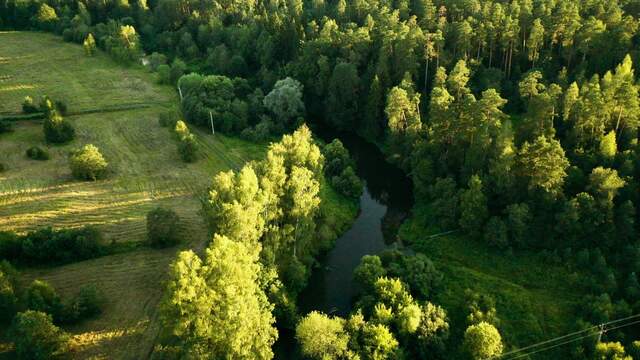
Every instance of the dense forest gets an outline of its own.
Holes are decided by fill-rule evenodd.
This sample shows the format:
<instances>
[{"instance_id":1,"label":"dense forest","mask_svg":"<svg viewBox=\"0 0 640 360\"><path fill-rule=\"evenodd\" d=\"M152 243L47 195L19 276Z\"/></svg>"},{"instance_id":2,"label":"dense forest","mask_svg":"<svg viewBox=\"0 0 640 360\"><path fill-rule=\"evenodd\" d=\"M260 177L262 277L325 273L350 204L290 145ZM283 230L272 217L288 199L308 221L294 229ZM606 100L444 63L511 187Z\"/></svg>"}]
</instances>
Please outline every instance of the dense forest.
<instances>
[{"instance_id":1,"label":"dense forest","mask_svg":"<svg viewBox=\"0 0 640 360\"><path fill-rule=\"evenodd\" d=\"M180 112L188 124L224 132L255 141L283 139L272 144L265 160L248 164L239 171L216 174L203 207L214 237L203 257L184 251L171 267L167 292L161 308L165 335L154 356L159 358L270 359L279 328L294 329L303 356L315 359L496 358L517 348L503 341L490 294L468 294L469 316L462 338L450 337L447 310L429 301L443 277L424 254L408 255L391 251L363 259L354 276L363 289L348 318L296 311L296 296L305 286L316 255L330 246L325 214L319 212L320 183L330 181L344 195L356 199L362 191L348 153L339 142L318 145L307 127L323 126L337 132L353 132L375 144L414 181L415 217L425 217L442 231L458 230L470 240L501 250L507 258L534 251L569 269L586 293L572 328L580 331L640 313L640 243L638 239L640 90L634 67L640 62L640 0L244 0L32 1L0 0L0 28L49 30L83 46L89 55L98 46L126 65L142 57L159 82L175 86L181 100ZM577 359L640 359L637 325L609 331L600 339L590 338L570 344L565 355Z\"/></svg>"}]
</instances>

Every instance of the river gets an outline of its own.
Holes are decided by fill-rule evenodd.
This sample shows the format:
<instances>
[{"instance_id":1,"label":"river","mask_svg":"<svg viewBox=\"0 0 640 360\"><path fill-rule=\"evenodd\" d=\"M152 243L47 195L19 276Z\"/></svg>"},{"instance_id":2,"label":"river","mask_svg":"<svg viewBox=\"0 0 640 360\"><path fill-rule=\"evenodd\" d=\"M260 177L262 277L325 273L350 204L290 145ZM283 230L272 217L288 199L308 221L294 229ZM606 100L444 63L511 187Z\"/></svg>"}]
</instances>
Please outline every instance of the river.
<instances>
[{"instance_id":1,"label":"river","mask_svg":"<svg viewBox=\"0 0 640 360\"><path fill-rule=\"evenodd\" d=\"M376 254L390 247L398 246L394 241L397 227L409 212L413 204L412 183L400 169L388 163L383 155L377 147L354 135L348 134L337 135L356 162L358 176L364 181L364 191L360 198L360 211L351 228L336 240L335 247L320 259L320 266L314 268L307 287L299 296L298 303L301 315L316 310L332 315L347 316L351 309L352 300L357 293L352 277L353 272L364 255ZM277 360L301 359L296 347L293 332L281 329L279 339L274 348ZM329 143L337 134L328 134L314 129L315 133Z\"/></svg>"}]
</instances>

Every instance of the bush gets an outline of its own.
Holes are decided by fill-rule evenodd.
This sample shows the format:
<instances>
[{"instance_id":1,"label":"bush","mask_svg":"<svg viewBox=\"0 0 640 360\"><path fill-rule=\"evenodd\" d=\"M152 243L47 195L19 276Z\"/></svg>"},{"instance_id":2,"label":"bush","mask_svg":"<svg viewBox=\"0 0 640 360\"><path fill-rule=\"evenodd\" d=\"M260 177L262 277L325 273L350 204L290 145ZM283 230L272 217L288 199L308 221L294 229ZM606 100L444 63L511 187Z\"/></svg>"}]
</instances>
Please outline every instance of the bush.
<instances>
[{"instance_id":1,"label":"bush","mask_svg":"<svg viewBox=\"0 0 640 360\"><path fill-rule=\"evenodd\" d=\"M59 112L62 115L67 115L68 111L68 107L66 103L64 101L60 100L56 100L55 103L55 107Z\"/></svg>"},{"instance_id":2,"label":"bush","mask_svg":"<svg viewBox=\"0 0 640 360\"><path fill-rule=\"evenodd\" d=\"M12 233L0 232L0 258L15 261L37 264L57 264L83 260L93 258L102 255L104 249L101 243L101 235L95 228L89 227L74 229L53 230L52 228L45 228L34 231L22 236L18 236Z\"/></svg>"},{"instance_id":3,"label":"bush","mask_svg":"<svg viewBox=\"0 0 640 360\"><path fill-rule=\"evenodd\" d=\"M48 160L50 157L48 152L40 147L35 146L28 149L27 148L26 154L30 159L37 160Z\"/></svg>"},{"instance_id":4,"label":"bush","mask_svg":"<svg viewBox=\"0 0 640 360\"><path fill-rule=\"evenodd\" d=\"M350 167L345 168L339 176L334 176L332 179L332 184L336 190L347 197L356 198L360 197L363 191L363 185L360 179L356 175L354 169Z\"/></svg>"},{"instance_id":5,"label":"bush","mask_svg":"<svg viewBox=\"0 0 640 360\"><path fill-rule=\"evenodd\" d=\"M25 114L30 114L39 112L42 110L37 106L36 106L32 97L28 96L26 96L23 101L22 105L22 109Z\"/></svg>"},{"instance_id":6,"label":"bush","mask_svg":"<svg viewBox=\"0 0 640 360\"><path fill-rule=\"evenodd\" d=\"M171 246L176 244L180 241L178 229L179 229L179 216L172 210L166 209L158 207L148 213L146 218L148 235L148 240L153 246L162 247Z\"/></svg>"},{"instance_id":7,"label":"bush","mask_svg":"<svg viewBox=\"0 0 640 360\"><path fill-rule=\"evenodd\" d=\"M193 134L189 134L181 139L178 145L178 151L183 161L190 163L196 161L197 157L198 144Z\"/></svg>"},{"instance_id":8,"label":"bush","mask_svg":"<svg viewBox=\"0 0 640 360\"><path fill-rule=\"evenodd\" d=\"M78 293L70 302L65 305L63 315L61 319L62 323L73 323L99 315L102 311L105 301L104 295L94 284L90 284L81 287Z\"/></svg>"},{"instance_id":9,"label":"bush","mask_svg":"<svg viewBox=\"0 0 640 360\"><path fill-rule=\"evenodd\" d=\"M16 355L18 359L31 359L35 360L56 358L67 352L69 336L63 331L53 324L51 316L41 312L29 310L25 312L18 313L14 319L9 332L9 339L14 343Z\"/></svg>"},{"instance_id":10,"label":"bush","mask_svg":"<svg viewBox=\"0 0 640 360\"><path fill-rule=\"evenodd\" d=\"M54 143L65 143L71 141L75 136L75 130L70 123L63 119L63 117L51 106L45 111L46 117L43 126L44 135L47 142Z\"/></svg>"},{"instance_id":11,"label":"bush","mask_svg":"<svg viewBox=\"0 0 640 360\"><path fill-rule=\"evenodd\" d=\"M12 123L6 120L4 120L0 119L0 134L2 133L6 133L11 132L13 131L13 127Z\"/></svg>"},{"instance_id":12,"label":"bush","mask_svg":"<svg viewBox=\"0 0 640 360\"><path fill-rule=\"evenodd\" d=\"M0 163L0 173L4 172L6 169L6 165L5 165L2 163Z\"/></svg>"},{"instance_id":13,"label":"bush","mask_svg":"<svg viewBox=\"0 0 640 360\"><path fill-rule=\"evenodd\" d=\"M53 287L46 282L39 280L34 280L25 292L24 301L24 305L27 309L41 312L49 314L57 321L61 316L63 308L62 302L59 296Z\"/></svg>"},{"instance_id":14,"label":"bush","mask_svg":"<svg viewBox=\"0 0 640 360\"><path fill-rule=\"evenodd\" d=\"M73 176L79 179L86 180L96 180L102 178L106 175L106 171L108 164L97 147L91 144L88 144L73 153L70 158L70 165Z\"/></svg>"}]
</instances>

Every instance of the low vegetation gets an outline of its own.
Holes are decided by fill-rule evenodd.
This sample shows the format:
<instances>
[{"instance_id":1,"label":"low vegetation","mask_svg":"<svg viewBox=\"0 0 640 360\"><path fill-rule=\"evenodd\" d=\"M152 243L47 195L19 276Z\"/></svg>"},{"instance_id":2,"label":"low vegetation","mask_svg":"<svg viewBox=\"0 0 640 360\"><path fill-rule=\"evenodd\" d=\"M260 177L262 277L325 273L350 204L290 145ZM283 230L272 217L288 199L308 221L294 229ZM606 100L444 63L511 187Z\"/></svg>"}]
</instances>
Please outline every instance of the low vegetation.
<instances>
[{"instance_id":1,"label":"low vegetation","mask_svg":"<svg viewBox=\"0 0 640 360\"><path fill-rule=\"evenodd\" d=\"M97 147L91 144L88 144L70 154L69 163L73 176L81 180L90 180L94 181L106 177L108 163L104 158Z\"/></svg>"}]
</instances>

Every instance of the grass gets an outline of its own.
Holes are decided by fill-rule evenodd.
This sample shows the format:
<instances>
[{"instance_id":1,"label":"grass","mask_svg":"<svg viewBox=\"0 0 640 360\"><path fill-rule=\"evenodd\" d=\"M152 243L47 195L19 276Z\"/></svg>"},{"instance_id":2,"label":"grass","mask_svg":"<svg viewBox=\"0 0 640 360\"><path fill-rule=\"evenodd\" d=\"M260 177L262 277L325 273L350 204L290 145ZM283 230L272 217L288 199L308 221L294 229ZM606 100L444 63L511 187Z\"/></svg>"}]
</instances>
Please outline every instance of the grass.
<instances>
[{"instance_id":1,"label":"grass","mask_svg":"<svg viewBox=\"0 0 640 360\"><path fill-rule=\"evenodd\" d=\"M465 320L466 314L464 291L469 289L482 294L488 294L496 300L496 308L500 323L498 327L506 343L509 348L519 348L570 333L575 322L575 309L584 293L569 281L570 276L564 267L551 264L539 254L520 253L510 254L489 248L479 241L473 241L461 235L451 235L433 238L428 235L439 232L429 221L429 209L419 205L414 211L414 215L401 227L400 236L416 250L429 256L444 274L444 284L433 300L447 310L451 319L452 338L459 340L466 326ZM564 346L554 352L549 351L531 359L555 359L566 358L570 346Z\"/></svg>"},{"instance_id":2,"label":"grass","mask_svg":"<svg viewBox=\"0 0 640 360\"><path fill-rule=\"evenodd\" d=\"M152 75L139 66L122 67L100 52L93 57L85 57L81 46L65 43L58 37L47 34L23 32L0 32L0 114L18 114L24 96L38 97L45 94L66 101L70 112L76 113L98 108L111 108L119 104L138 103L150 106L117 112L85 113L66 117L76 128L77 138L69 144L53 147L45 143L40 120L16 121L14 133L0 135L0 160L8 169L0 174L0 230L26 232L43 226L68 227L94 225L104 232L106 240L134 250L105 257L53 268L23 269L21 281L26 284L35 278L47 280L64 295L71 295L82 285L96 282L106 293L108 300L104 313L99 317L68 329L73 334L73 358L146 358L151 350L157 333L156 309L162 290L161 282L178 248L158 250L138 246L146 237L145 215L153 207L162 206L174 209L183 220L184 246L202 248L208 239L206 226L199 213L201 196L215 173L242 166L246 161L264 157L266 146L193 129L202 150L198 162L191 164L181 162L171 132L158 125L157 114L176 104L177 99L171 88L154 84ZM87 143L97 145L109 163L109 176L104 180L93 182L76 181L71 176L66 157L70 151ZM47 161L32 161L25 156L26 149L35 145L45 148L52 157ZM0 353L8 347L0 345Z\"/></svg>"}]
</instances>

